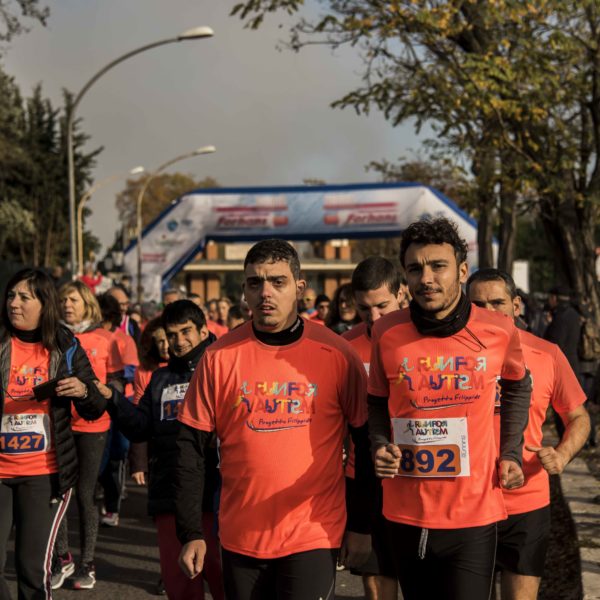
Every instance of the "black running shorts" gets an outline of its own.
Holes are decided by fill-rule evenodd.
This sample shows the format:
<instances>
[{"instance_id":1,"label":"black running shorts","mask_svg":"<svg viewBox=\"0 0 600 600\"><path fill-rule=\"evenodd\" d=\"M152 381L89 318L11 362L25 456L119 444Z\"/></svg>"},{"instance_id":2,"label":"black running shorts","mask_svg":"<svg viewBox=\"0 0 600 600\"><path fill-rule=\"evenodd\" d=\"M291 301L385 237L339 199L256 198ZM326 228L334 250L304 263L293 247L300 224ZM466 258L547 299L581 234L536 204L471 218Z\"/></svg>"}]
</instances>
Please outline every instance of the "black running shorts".
<instances>
[{"instance_id":1,"label":"black running shorts","mask_svg":"<svg viewBox=\"0 0 600 600\"><path fill-rule=\"evenodd\" d=\"M496 565L499 570L505 570L517 574L538 577L542 576L550 535L550 505L539 509L524 513L509 516L507 520L498 523L498 543L496 561Z\"/></svg>"},{"instance_id":2,"label":"black running shorts","mask_svg":"<svg viewBox=\"0 0 600 600\"><path fill-rule=\"evenodd\" d=\"M223 548L222 553L223 578L226 598L234 600L335 600L335 580L338 549L319 549L297 553L275 559L260 559L228 551Z\"/></svg>"},{"instance_id":3,"label":"black running shorts","mask_svg":"<svg viewBox=\"0 0 600 600\"><path fill-rule=\"evenodd\" d=\"M422 600L426 599L445 600L490 600L496 545L496 524L460 529L428 529L387 521L386 524L393 555L404 600Z\"/></svg>"}]
</instances>

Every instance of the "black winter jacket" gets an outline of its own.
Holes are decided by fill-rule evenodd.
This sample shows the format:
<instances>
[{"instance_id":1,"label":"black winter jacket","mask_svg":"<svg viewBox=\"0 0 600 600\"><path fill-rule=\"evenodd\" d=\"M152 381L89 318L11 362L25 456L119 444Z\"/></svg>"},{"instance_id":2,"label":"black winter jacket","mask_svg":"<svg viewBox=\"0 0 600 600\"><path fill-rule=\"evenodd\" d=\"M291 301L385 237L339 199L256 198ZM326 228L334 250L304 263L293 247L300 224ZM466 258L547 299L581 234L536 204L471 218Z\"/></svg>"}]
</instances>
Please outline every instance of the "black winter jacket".
<instances>
[{"instance_id":1,"label":"black winter jacket","mask_svg":"<svg viewBox=\"0 0 600 600\"><path fill-rule=\"evenodd\" d=\"M57 350L50 352L49 378L61 379L72 376L76 377L88 386L88 395L85 399L55 396L51 398L50 419L58 466L57 488L52 493L58 497L65 493L76 484L78 476L78 465L77 454L71 427L71 405L73 404L79 415L88 421L98 419L104 412L107 403L94 384L96 377L86 354L75 337L67 328L60 326L56 334ZM9 377L11 362L11 345L9 332L3 331L0 336L0 421L4 410L4 399Z\"/></svg>"},{"instance_id":2,"label":"black winter jacket","mask_svg":"<svg viewBox=\"0 0 600 600\"><path fill-rule=\"evenodd\" d=\"M162 403L163 394L178 395L181 401L197 365L209 344L216 340L215 336L211 333L208 338L187 355L181 358L171 357L169 364L154 371L147 387L137 406L131 403L116 390L108 404L108 411L119 430L132 442L148 442L148 514L175 513L174 496L174 479L177 456L176 440L181 424L176 418L177 401ZM216 448L211 448L207 460L207 479L203 499L203 511L212 512L215 492L218 486L219 478L217 467L218 462Z\"/></svg>"}]
</instances>

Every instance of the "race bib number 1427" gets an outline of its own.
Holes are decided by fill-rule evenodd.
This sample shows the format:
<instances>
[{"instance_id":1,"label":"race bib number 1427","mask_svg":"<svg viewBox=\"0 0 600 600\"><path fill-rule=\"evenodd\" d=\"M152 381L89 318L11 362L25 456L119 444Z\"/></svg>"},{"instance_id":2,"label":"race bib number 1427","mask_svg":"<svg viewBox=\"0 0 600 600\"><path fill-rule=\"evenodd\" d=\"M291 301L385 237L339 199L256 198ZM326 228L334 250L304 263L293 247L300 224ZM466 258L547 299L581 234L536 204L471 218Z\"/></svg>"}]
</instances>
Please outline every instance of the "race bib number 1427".
<instances>
[{"instance_id":1,"label":"race bib number 1427","mask_svg":"<svg viewBox=\"0 0 600 600\"><path fill-rule=\"evenodd\" d=\"M399 475L410 477L462 477L470 475L469 447L468 441L467 418L429 419L416 419L396 418L392 419L394 442L399 447L401 455Z\"/></svg>"}]
</instances>

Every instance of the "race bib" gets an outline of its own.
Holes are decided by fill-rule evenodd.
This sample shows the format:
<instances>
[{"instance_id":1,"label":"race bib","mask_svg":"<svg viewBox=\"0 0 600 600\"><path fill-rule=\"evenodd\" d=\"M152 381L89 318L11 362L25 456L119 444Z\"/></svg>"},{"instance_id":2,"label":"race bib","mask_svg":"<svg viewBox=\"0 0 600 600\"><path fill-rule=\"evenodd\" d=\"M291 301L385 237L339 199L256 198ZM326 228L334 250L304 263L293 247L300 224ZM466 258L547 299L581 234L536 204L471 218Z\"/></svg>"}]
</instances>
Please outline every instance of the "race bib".
<instances>
[{"instance_id":1,"label":"race bib","mask_svg":"<svg viewBox=\"0 0 600 600\"><path fill-rule=\"evenodd\" d=\"M0 452L7 454L26 454L38 452L47 452L50 448L50 426L49 415L38 413L15 414L3 415L0 427Z\"/></svg>"},{"instance_id":2,"label":"race bib","mask_svg":"<svg viewBox=\"0 0 600 600\"><path fill-rule=\"evenodd\" d=\"M462 477L470 475L470 468L468 438L467 419L463 417L459 418L418 419L392 418L394 443L399 447L401 454L399 476L416 477Z\"/></svg>"},{"instance_id":3,"label":"race bib","mask_svg":"<svg viewBox=\"0 0 600 600\"><path fill-rule=\"evenodd\" d=\"M179 406L183 400L190 383L186 382L187 383L176 384L165 387L162 392L161 399L161 412L160 417L161 421L165 421L175 420L177 417Z\"/></svg>"}]
</instances>

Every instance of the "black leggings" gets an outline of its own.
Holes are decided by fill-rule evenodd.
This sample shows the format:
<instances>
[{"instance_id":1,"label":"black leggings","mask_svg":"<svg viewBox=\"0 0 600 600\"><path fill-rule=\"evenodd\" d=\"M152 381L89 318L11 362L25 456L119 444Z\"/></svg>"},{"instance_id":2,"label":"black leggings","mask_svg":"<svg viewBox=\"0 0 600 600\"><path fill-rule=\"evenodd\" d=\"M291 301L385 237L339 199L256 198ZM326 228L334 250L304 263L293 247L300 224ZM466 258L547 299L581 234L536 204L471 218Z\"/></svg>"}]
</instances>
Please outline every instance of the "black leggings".
<instances>
[{"instance_id":1,"label":"black leggings","mask_svg":"<svg viewBox=\"0 0 600 600\"><path fill-rule=\"evenodd\" d=\"M5 600L11 598L4 574L8 542L13 522L15 526L15 565L18 581L18 600L44 600L51 597L51 565L54 542L60 523L66 512L70 496L70 490L62 498L52 499L52 483L57 475L40 475L5 479L0 479L0 599Z\"/></svg>"},{"instance_id":2,"label":"black leggings","mask_svg":"<svg viewBox=\"0 0 600 600\"><path fill-rule=\"evenodd\" d=\"M79 477L76 489L76 496L79 518L80 547L81 551L80 562L84 564L93 562L98 531L98 511L94 499L95 488L106 441L106 432L94 433L73 432L77 454L79 470ZM61 524L56 541L56 549L58 554L64 556L69 550L67 519L64 519Z\"/></svg>"},{"instance_id":3,"label":"black leggings","mask_svg":"<svg viewBox=\"0 0 600 600\"><path fill-rule=\"evenodd\" d=\"M222 564L225 595L228 600L333 600L335 596L335 580L338 549L320 549L302 552L275 559L260 559L232 552L222 549Z\"/></svg>"},{"instance_id":4,"label":"black leggings","mask_svg":"<svg viewBox=\"0 0 600 600\"><path fill-rule=\"evenodd\" d=\"M435 529L428 529L387 521L391 549L396 566L404 600L422 600L426 598L434 598L438 600L488 600L490 597L495 559L497 532L495 523L484 526L449 530Z\"/></svg>"}]
</instances>

